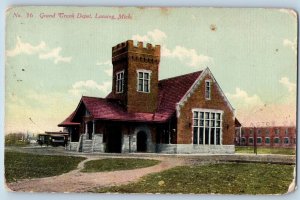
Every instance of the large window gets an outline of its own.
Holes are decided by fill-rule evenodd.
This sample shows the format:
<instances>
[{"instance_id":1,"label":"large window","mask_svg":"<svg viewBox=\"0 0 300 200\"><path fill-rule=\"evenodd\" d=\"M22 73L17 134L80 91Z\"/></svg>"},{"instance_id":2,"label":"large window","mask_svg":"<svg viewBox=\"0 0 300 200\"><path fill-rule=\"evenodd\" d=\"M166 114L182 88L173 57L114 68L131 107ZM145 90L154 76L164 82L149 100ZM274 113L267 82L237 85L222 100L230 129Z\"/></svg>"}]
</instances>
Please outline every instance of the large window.
<instances>
[{"instance_id":1,"label":"large window","mask_svg":"<svg viewBox=\"0 0 300 200\"><path fill-rule=\"evenodd\" d=\"M138 75L137 79L138 79L137 91L142 92L149 93L150 91L150 79L151 71L141 70L139 72L138 70Z\"/></svg>"},{"instance_id":2,"label":"large window","mask_svg":"<svg viewBox=\"0 0 300 200\"><path fill-rule=\"evenodd\" d=\"M196 109L193 110L193 144L209 144L218 145L222 144L222 111Z\"/></svg>"},{"instance_id":3,"label":"large window","mask_svg":"<svg viewBox=\"0 0 300 200\"><path fill-rule=\"evenodd\" d=\"M116 93L122 93L124 89L124 71L119 71L121 72L117 72L116 75Z\"/></svg>"},{"instance_id":4,"label":"large window","mask_svg":"<svg viewBox=\"0 0 300 200\"><path fill-rule=\"evenodd\" d=\"M205 83L205 99L210 100L211 98L211 80L206 80Z\"/></svg>"}]
</instances>

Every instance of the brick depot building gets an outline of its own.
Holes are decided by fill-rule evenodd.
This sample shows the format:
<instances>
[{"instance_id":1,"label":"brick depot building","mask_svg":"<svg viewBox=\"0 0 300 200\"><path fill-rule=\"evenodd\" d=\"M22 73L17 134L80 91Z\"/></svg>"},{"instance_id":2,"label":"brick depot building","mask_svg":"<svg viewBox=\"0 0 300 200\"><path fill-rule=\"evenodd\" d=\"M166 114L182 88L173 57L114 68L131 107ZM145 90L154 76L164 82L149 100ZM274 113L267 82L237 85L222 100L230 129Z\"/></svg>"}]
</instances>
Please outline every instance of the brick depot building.
<instances>
[{"instance_id":1,"label":"brick depot building","mask_svg":"<svg viewBox=\"0 0 300 200\"><path fill-rule=\"evenodd\" d=\"M68 131L70 135L70 142L68 148L71 150L87 152L115 152L119 153L136 152L179 153L234 153L235 127L235 120L234 111L209 69L162 80L158 80L160 57L160 46L148 44L144 48L142 42L138 42L136 47L131 39L112 48L112 62L113 66L112 91L106 98L89 97L83 96L74 112L58 125Z\"/></svg>"},{"instance_id":2,"label":"brick depot building","mask_svg":"<svg viewBox=\"0 0 300 200\"><path fill-rule=\"evenodd\" d=\"M296 146L296 127L294 126L274 126L270 127L256 127L258 128L250 127L244 127L236 128L236 145L243 146L253 146L256 138L256 145L258 146L273 147L278 147L295 148Z\"/></svg>"}]
</instances>

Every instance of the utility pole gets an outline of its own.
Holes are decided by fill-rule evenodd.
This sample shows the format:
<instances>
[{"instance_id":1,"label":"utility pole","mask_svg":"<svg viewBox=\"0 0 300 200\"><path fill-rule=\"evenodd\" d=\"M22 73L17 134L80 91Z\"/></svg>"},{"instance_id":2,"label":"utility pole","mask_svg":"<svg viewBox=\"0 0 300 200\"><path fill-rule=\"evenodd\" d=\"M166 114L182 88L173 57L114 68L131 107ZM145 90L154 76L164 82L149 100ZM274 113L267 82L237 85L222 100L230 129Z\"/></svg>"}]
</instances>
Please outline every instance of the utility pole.
<instances>
[{"instance_id":1,"label":"utility pole","mask_svg":"<svg viewBox=\"0 0 300 200\"><path fill-rule=\"evenodd\" d=\"M257 142L256 144L257 138L256 132L256 128L254 125L254 143L253 141L254 149L254 154L258 155L257 154Z\"/></svg>"}]
</instances>

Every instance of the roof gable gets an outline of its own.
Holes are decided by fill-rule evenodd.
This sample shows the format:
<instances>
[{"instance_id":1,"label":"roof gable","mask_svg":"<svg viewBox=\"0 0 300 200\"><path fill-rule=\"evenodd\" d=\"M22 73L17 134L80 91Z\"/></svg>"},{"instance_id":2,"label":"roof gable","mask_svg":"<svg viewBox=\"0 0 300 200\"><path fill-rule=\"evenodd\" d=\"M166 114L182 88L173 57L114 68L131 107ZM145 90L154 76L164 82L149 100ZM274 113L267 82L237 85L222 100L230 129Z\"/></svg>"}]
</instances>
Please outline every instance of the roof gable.
<instances>
[{"instance_id":1,"label":"roof gable","mask_svg":"<svg viewBox=\"0 0 300 200\"><path fill-rule=\"evenodd\" d=\"M206 76L207 75L209 75L214 83L215 83L219 92L223 98L230 110L234 113L234 109L228 100L224 93L220 87L218 83L211 72L208 67L198 76L198 77L193 84L187 91L183 97L180 100L177 104L176 107L176 113L178 118L180 115L180 108L184 106L185 102L187 102L189 98L194 92L198 87L202 81Z\"/></svg>"}]
</instances>

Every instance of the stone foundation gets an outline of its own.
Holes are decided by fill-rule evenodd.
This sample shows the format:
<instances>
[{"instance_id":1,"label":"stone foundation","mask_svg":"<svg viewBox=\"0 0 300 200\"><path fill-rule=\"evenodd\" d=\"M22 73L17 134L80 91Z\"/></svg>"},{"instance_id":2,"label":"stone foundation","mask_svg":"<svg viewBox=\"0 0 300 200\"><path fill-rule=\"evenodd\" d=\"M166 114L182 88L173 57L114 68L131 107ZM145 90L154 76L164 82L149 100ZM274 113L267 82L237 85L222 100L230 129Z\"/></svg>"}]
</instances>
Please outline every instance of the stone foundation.
<instances>
[{"instance_id":1,"label":"stone foundation","mask_svg":"<svg viewBox=\"0 0 300 200\"><path fill-rule=\"evenodd\" d=\"M141 127L136 128L133 134L127 135L129 134L122 134L122 153L137 153L137 133L140 131L144 131L147 135L147 147L146 152L149 153L177 154L235 154L235 145L205 145L183 144L156 144L152 142L151 135L149 128L144 126L139 126ZM72 151L93 152L105 153L106 145L103 141L103 133L95 133L92 140L87 140L85 134L81 135L79 142L70 142L67 149Z\"/></svg>"},{"instance_id":2,"label":"stone foundation","mask_svg":"<svg viewBox=\"0 0 300 200\"><path fill-rule=\"evenodd\" d=\"M107 144L103 143L103 134L94 134L93 137L93 143L92 148L93 150L91 151L96 152L105 152L105 145Z\"/></svg>"},{"instance_id":3,"label":"stone foundation","mask_svg":"<svg viewBox=\"0 0 300 200\"><path fill-rule=\"evenodd\" d=\"M67 149L71 151L77 151L78 145L79 142L70 142L68 145Z\"/></svg>"},{"instance_id":4,"label":"stone foundation","mask_svg":"<svg viewBox=\"0 0 300 200\"><path fill-rule=\"evenodd\" d=\"M233 145L202 145L184 144L157 144L156 147L156 151L157 153L176 154L234 154L235 152L235 146Z\"/></svg>"}]
</instances>

